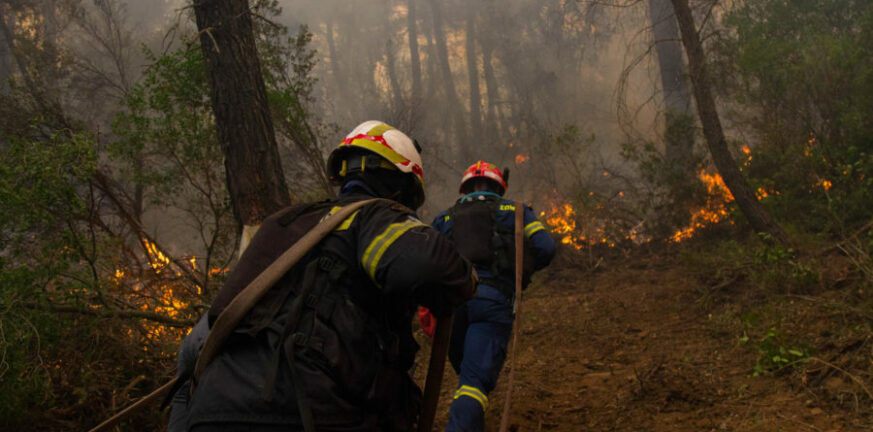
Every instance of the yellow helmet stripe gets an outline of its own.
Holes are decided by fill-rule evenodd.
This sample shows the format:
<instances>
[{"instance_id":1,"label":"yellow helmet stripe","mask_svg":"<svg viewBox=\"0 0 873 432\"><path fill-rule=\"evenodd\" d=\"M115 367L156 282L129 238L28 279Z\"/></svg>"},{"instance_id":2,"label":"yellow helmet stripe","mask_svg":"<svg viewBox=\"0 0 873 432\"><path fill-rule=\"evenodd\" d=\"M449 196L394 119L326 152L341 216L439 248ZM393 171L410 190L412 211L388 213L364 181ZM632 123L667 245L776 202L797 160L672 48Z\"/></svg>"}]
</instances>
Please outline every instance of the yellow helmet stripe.
<instances>
[{"instance_id":1,"label":"yellow helmet stripe","mask_svg":"<svg viewBox=\"0 0 873 432\"><path fill-rule=\"evenodd\" d=\"M374 136L380 136L382 135L389 130L392 130L396 128L386 124L380 124L370 129L367 133L367 135Z\"/></svg>"},{"instance_id":2,"label":"yellow helmet stripe","mask_svg":"<svg viewBox=\"0 0 873 432\"><path fill-rule=\"evenodd\" d=\"M386 145L363 138L358 138L351 141L350 145L364 148L378 154L393 163L398 164L404 164L409 162L409 160Z\"/></svg>"}]
</instances>

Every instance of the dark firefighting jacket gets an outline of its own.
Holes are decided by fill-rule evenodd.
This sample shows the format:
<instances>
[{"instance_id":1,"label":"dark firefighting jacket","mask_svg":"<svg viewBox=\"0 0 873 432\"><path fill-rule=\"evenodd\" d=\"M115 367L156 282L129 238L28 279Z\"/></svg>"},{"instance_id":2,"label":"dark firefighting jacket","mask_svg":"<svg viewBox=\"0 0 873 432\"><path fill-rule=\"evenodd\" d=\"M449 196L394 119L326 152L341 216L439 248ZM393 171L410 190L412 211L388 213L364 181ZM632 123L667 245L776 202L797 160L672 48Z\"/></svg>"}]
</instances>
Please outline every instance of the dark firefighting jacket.
<instances>
[{"instance_id":1,"label":"dark firefighting jacket","mask_svg":"<svg viewBox=\"0 0 873 432\"><path fill-rule=\"evenodd\" d=\"M459 255L450 242L401 205L382 201L367 205L350 216L286 274L249 313L201 377L191 398L189 426L206 423L237 423L288 425L290 429L300 429L299 397L307 401L319 431L391 431L411 428L419 409L420 391L407 375L418 347L411 334L411 321L416 305L423 305L443 316L472 295L471 264ZM341 196L338 200L284 209L265 220L209 310L211 322L236 294L318 221L350 202L371 198L358 192Z\"/></svg>"}]
</instances>

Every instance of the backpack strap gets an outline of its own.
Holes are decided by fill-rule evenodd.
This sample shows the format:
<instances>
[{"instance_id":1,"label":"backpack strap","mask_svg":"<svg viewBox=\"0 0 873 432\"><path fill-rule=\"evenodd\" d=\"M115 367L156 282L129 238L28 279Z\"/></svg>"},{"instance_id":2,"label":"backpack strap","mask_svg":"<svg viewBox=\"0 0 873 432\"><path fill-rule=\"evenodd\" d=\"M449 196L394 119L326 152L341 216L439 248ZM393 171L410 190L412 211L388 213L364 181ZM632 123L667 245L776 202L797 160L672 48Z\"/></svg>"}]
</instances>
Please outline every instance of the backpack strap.
<instances>
[{"instance_id":1,"label":"backpack strap","mask_svg":"<svg viewBox=\"0 0 873 432\"><path fill-rule=\"evenodd\" d=\"M344 220L361 207L377 201L389 201L381 198L376 198L356 202L348 205L325 219L308 232L271 264L239 293L234 298L224 309L213 324L209 334L204 342L197 359L192 380L192 391L204 370L211 362L218 353L223 344L239 323L265 293L296 263Z\"/></svg>"}]
</instances>

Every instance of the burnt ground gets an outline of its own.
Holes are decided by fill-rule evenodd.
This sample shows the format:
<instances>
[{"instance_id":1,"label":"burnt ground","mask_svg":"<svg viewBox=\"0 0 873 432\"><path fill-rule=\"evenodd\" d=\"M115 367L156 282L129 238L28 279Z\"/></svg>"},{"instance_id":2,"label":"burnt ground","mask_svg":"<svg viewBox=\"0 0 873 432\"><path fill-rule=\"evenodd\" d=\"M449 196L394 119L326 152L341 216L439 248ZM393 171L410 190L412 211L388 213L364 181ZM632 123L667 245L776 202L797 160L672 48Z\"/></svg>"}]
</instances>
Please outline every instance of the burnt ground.
<instances>
[{"instance_id":1,"label":"burnt ground","mask_svg":"<svg viewBox=\"0 0 873 432\"><path fill-rule=\"evenodd\" d=\"M799 294L780 292L764 293L740 276L715 285L701 272L688 271L679 257L643 253L597 260L565 250L552 266L537 277L525 294L510 422L512 431L873 431L873 344L871 311L857 306L870 295L845 285L846 277L825 277L815 290ZM754 367L782 348L789 349L803 346L806 358L753 377ZM497 431L506 393L508 371L505 367L499 385L491 397L491 407L486 415L487 431ZM435 431L443 429L457 375L447 366ZM416 376L422 384L428 347L424 342Z\"/></svg>"}]
</instances>

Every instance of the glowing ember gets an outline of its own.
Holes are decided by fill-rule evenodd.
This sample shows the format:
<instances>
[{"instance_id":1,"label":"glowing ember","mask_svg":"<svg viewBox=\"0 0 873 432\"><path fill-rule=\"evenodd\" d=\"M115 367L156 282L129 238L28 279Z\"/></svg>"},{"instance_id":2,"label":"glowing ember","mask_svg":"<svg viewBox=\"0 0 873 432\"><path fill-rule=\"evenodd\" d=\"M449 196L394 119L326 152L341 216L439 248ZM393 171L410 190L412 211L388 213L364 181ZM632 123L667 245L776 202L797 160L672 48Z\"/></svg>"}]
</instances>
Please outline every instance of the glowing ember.
<instances>
[{"instance_id":1,"label":"glowing ember","mask_svg":"<svg viewBox=\"0 0 873 432\"><path fill-rule=\"evenodd\" d=\"M519 154L515 156L515 163L516 165L520 165L530 159L530 156L526 156L521 154Z\"/></svg>"},{"instance_id":2,"label":"glowing ember","mask_svg":"<svg viewBox=\"0 0 873 432\"><path fill-rule=\"evenodd\" d=\"M820 179L816 184L816 186L820 186L827 191L828 190L833 186L832 182L826 179Z\"/></svg>"},{"instance_id":3,"label":"glowing ember","mask_svg":"<svg viewBox=\"0 0 873 432\"><path fill-rule=\"evenodd\" d=\"M741 148L741 150L744 154L748 155L751 154L751 150L747 145L743 145Z\"/></svg>"}]
</instances>

